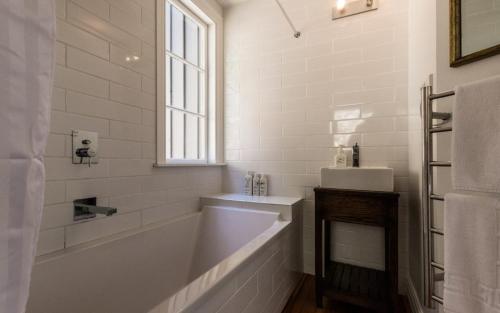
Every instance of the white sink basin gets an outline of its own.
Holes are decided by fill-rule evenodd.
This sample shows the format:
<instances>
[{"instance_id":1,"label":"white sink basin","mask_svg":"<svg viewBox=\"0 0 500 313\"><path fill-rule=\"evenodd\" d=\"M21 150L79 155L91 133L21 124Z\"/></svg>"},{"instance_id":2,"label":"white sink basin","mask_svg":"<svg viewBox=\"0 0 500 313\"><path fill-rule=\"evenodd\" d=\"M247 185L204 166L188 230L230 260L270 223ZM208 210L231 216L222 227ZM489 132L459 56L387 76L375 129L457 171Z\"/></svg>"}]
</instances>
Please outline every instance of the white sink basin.
<instances>
[{"instance_id":1,"label":"white sink basin","mask_svg":"<svg viewBox=\"0 0 500 313\"><path fill-rule=\"evenodd\" d=\"M390 192L394 191L394 186L393 169L389 168L383 168L379 167L370 168L321 168L321 187L326 188L346 189L357 190L380 191L386 191Z\"/></svg>"}]
</instances>

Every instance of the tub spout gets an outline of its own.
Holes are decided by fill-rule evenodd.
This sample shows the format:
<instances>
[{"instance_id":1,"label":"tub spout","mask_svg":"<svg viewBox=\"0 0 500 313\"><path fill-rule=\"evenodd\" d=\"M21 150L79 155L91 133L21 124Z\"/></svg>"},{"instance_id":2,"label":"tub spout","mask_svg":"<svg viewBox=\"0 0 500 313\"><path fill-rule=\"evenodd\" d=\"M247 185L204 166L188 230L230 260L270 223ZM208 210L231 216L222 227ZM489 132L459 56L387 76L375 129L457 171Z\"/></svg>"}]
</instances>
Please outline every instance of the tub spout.
<instances>
[{"instance_id":1,"label":"tub spout","mask_svg":"<svg viewBox=\"0 0 500 313\"><path fill-rule=\"evenodd\" d=\"M76 205L79 206L81 210L86 211L93 214L100 214L108 216L110 216L118 212L116 208L106 207L97 206L89 205Z\"/></svg>"},{"instance_id":2,"label":"tub spout","mask_svg":"<svg viewBox=\"0 0 500 313\"><path fill-rule=\"evenodd\" d=\"M96 206L96 198L90 198L86 199L74 200L74 220L77 221L88 219L95 218L98 214L107 216L111 216L117 213L117 209L112 207Z\"/></svg>"}]
</instances>

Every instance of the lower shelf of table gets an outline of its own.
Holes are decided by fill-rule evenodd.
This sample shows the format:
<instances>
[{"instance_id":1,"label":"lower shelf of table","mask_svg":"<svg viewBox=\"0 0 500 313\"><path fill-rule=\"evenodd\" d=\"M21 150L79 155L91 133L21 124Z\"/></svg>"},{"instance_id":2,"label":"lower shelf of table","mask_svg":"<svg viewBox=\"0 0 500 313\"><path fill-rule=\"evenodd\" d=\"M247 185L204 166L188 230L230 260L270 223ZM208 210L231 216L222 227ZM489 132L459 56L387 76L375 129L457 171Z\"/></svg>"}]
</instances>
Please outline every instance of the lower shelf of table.
<instances>
[{"instance_id":1,"label":"lower shelf of table","mask_svg":"<svg viewBox=\"0 0 500 313\"><path fill-rule=\"evenodd\" d=\"M325 276L322 280L322 284L323 294L332 300L349 303L373 310L384 312L387 307L388 294L387 293L387 280L386 273L383 271L365 268L337 262L330 262L326 265L325 272Z\"/></svg>"}]
</instances>

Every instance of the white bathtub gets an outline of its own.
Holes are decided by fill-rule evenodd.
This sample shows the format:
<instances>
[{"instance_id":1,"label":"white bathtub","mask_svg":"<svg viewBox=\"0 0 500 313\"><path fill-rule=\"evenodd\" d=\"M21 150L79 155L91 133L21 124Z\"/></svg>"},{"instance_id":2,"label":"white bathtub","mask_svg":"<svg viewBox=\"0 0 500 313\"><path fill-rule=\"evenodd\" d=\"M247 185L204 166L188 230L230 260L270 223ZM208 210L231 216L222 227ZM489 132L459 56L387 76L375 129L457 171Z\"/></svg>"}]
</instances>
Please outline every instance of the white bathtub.
<instances>
[{"instance_id":1,"label":"white bathtub","mask_svg":"<svg viewBox=\"0 0 500 313\"><path fill-rule=\"evenodd\" d=\"M236 201L216 197L204 199L206 203L218 204L205 206L202 211L140 232L126 234L101 242L68 249L64 252L40 258L35 265L27 313L178 313L199 312L251 313L255 312L280 313L301 272L300 252L300 218L297 199L289 199L289 204L264 203L256 204L240 199Z\"/></svg>"}]
</instances>

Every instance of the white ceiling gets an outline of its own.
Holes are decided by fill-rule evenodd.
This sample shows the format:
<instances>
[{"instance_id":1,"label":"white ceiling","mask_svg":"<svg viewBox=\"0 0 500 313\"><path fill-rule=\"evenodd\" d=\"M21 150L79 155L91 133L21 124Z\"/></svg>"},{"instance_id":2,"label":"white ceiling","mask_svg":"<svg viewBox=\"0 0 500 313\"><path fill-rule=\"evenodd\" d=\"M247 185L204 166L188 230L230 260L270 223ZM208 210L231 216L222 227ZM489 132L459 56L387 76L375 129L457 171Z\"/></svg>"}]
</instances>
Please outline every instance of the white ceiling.
<instances>
[{"instance_id":1,"label":"white ceiling","mask_svg":"<svg viewBox=\"0 0 500 313\"><path fill-rule=\"evenodd\" d=\"M218 3L225 7L235 4L245 2L249 0L217 0Z\"/></svg>"}]
</instances>

